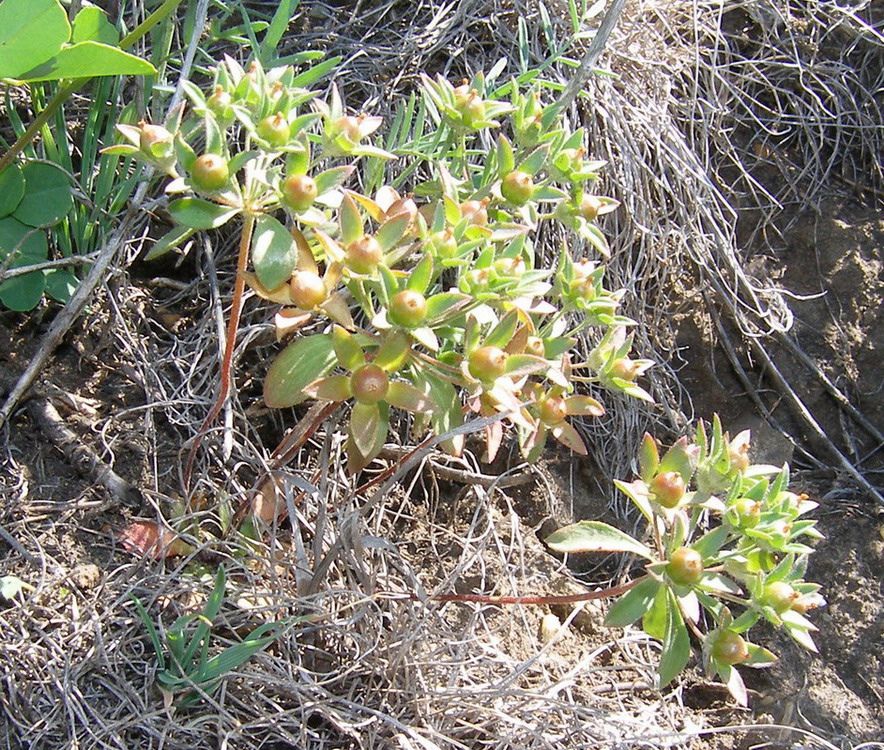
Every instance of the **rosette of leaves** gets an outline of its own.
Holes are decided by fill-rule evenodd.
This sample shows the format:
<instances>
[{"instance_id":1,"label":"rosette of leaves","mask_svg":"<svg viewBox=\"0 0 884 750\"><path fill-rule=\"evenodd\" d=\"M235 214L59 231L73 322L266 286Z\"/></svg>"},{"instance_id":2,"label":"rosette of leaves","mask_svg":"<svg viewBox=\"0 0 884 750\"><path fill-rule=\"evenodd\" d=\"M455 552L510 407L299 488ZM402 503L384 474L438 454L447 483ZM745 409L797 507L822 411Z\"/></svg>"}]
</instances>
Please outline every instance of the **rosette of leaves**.
<instances>
[{"instance_id":1,"label":"rosette of leaves","mask_svg":"<svg viewBox=\"0 0 884 750\"><path fill-rule=\"evenodd\" d=\"M325 210L340 203L340 188L354 170L351 164L317 170L311 151L308 130L323 119L319 111L304 111L303 106L314 99L316 93L305 87L316 79L311 70L296 74L291 66L265 70L254 60L247 70L229 56L217 68L209 97L189 81L182 84L193 108L193 116L185 118L178 110L163 125L117 126L128 142L110 147L104 152L128 155L154 165L174 179L165 187L168 194L192 193L170 201L169 212L177 225L157 242L147 256L151 260L179 246L197 231L218 229L238 215L245 215L250 225L246 238L258 283L272 295L288 282L298 263L298 249L287 229L273 214L282 209L307 226L329 222ZM242 148L236 136L237 128L246 135Z\"/></svg>"},{"instance_id":2,"label":"rosette of leaves","mask_svg":"<svg viewBox=\"0 0 884 750\"><path fill-rule=\"evenodd\" d=\"M541 145L524 155L516 153L511 142L503 134L498 139L495 162L498 180L492 187L492 192L529 227L533 228L537 226L540 220L539 203L548 201L559 202L567 199L568 195L564 190L554 185L551 177L538 178L548 164L550 151L546 144Z\"/></svg>"},{"instance_id":3,"label":"rosette of leaves","mask_svg":"<svg viewBox=\"0 0 884 750\"><path fill-rule=\"evenodd\" d=\"M506 412L508 422L523 429L532 430L536 424L527 409L526 400L522 391L530 375L551 370L555 365L542 356L524 353L526 337L518 332L526 326L519 324L528 317L519 309L513 309L495 323L492 315L489 320L494 324L489 328L476 314L468 314L463 336L463 354L460 364L460 370L465 386L468 408L484 418ZM485 427L487 461L493 461L504 437L503 422L498 421Z\"/></svg>"},{"instance_id":4,"label":"rosette of leaves","mask_svg":"<svg viewBox=\"0 0 884 750\"><path fill-rule=\"evenodd\" d=\"M585 363L574 365L574 369L587 367L595 372L595 376L591 378L574 378L578 380L586 380L590 382L597 382L609 389L650 403L654 403L651 395L634 381L656 364L651 359L632 359L629 355L632 348L633 334L627 335L625 327L618 325L609 328L601 340L590 353Z\"/></svg>"},{"instance_id":5,"label":"rosette of leaves","mask_svg":"<svg viewBox=\"0 0 884 750\"><path fill-rule=\"evenodd\" d=\"M349 472L356 473L369 464L381 451L389 431L390 406L414 413L420 413L432 408L432 401L409 382L391 377L407 362L410 345L408 338L396 333L387 336L374 351L370 360L357 339L339 326L334 326L330 336L338 366L349 371L346 375L332 375L318 379L304 387L303 394L319 400L338 403L353 400L349 423L347 447Z\"/></svg>"},{"instance_id":6,"label":"rosette of leaves","mask_svg":"<svg viewBox=\"0 0 884 750\"><path fill-rule=\"evenodd\" d=\"M556 287L565 308L583 312L585 325L610 326L636 326L636 321L617 313L617 309L625 293L624 289L612 292L603 287L605 267L586 258L575 263L566 249L562 251L556 277Z\"/></svg>"},{"instance_id":7,"label":"rosette of leaves","mask_svg":"<svg viewBox=\"0 0 884 750\"><path fill-rule=\"evenodd\" d=\"M394 159L395 155L364 142L366 138L377 130L383 122L382 118L365 114L353 115L346 114L342 100L336 86L332 84L329 104L319 99L314 100L314 106L323 119L322 140L324 153L330 156L375 156L384 159Z\"/></svg>"},{"instance_id":8,"label":"rosette of leaves","mask_svg":"<svg viewBox=\"0 0 884 750\"><path fill-rule=\"evenodd\" d=\"M566 387L555 385L546 390L538 386L533 390L525 389L535 398L534 405L529 409L535 422L531 430L520 430L520 446L525 459L533 463L540 457L549 436L579 455L587 455L588 451L583 440L577 430L567 421L567 417L580 416L600 417L604 415L605 410L602 404L589 396L572 394L568 396Z\"/></svg>"},{"instance_id":9,"label":"rosette of leaves","mask_svg":"<svg viewBox=\"0 0 884 750\"><path fill-rule=\"evenodd\" d=\"M345 193L338 212L337 239L318 229L315 234L327 256L342 267L350 278L371 278L376 276L380 265L393 266L407 253L407 247L399 244L412 220L410 213L404 210L392 215L385 215L383 221L374 232L368 233L366 222L356 202L350 193Z\"/></svg>"},{"instance_id":10,"label":"rosette of leaves","mask_svg":"<svg viewBox=\"0 0 884 750\"><path fill-rule=\"evenodd\" d=\"M423 74L421 78L427 98L432 104L445 123L456 132L469 133L492 127L500 127L501 123L496 118L511 112L514 108L510 103L486 98L484 74L479 73L470 81L464 79L460 85L454 86L440 74L434 80Z\"/></svg>"},{"instance_id":11,"label":"rosette of leaves","mask_svg":"<svg viewBox=\"0 0 884 750\"><path fill-rule=\"evenodd\" d=\"M820 538L813 520L796 520L816 505L788 491L789 469L740 462L738 469L725 475L727 485L723 500L697 488L698 477L734 452L744 457L750 441L746 433L731 441L716 418L709 441L705 427L698 428L693 445L682 438L661 457L654 439L646 434L639 455L640 478L628 483L615 480L616 486L634 503L650 526L653 548L604 523L583 521L560 529L545 541L558 552L628 552L646 559L646 575L632 582L628 591L611 608L605 621L608 626L623 627L641 621L642 630L663 643L658 678L661 687L679 675L691 656L690 631L702 642L704 666L711 675L719 675L738 702L747 703L746 689L735 666L766 667L777 662L773 653L745 638L746 632L762 618L782 629L807 650L816 651L811 634L816 628L805 615L811 609L824 604L818 585L803 580L811 548L798 539L804 536ZM744 498L757 505L757 518L736 520L738 504ZM704 620L713 623L706 635L701 631ZM701 520L711 518L705 533ZM742 610L738 617L731 614L736 606Z\"/></svg>"}]
</instances>

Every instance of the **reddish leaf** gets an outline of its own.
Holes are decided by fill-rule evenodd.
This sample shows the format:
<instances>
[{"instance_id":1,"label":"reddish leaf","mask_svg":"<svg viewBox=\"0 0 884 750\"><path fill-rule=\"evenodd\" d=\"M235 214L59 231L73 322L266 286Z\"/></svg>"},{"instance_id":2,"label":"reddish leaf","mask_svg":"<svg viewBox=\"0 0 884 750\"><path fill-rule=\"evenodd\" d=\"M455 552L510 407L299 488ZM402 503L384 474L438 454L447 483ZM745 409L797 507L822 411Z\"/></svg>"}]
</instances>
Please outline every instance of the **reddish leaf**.
<instances>
[{"instance_id":1,"label":"reddish leaf","mask_svg":"<svg viewBox=\"0 0 884 750\"><path fill-rule=\"evenodd\" d=\"M588 452L582 439L574 427L566 422L564 422L552 428L551 432L554 438L573 451L581 455L587 455Z\"/></svg>"},{"instance_id":2,"label":"reddish leaf","mask_svg":"<svg viewBox=\"0 0 884 750\"><path fill-rule=\"evenodd\" d=\"M142 555L146 555L159 559L189 554L193 548L182 539L173 531L154 522L142 521L134 521L121 531L118 538L125 548L131 551Z\"/></svg>"},{"instance_id":3,"label":"reddish leaf","mask_svg":"<svg viewBox=\"0 0 884 750\"><path fill-rule=\"evenodd\" d=\"M350 378L344 375L335 375L316 380L304 387L303 393L315 399L336 402L345 401L351 397Z\"/></svg>"},{"instance_id":4,"label":"reddish leaf","mask_svg":"<svg viewBox=\"0 0 884 750\"><path fill-rule=\"evenodd\" d=\"M392 406L415 413L427 411L432 407L432 403L426 395L413 386L404 382L395 381L390 383L389 389L385 400Z\"/></svg>"},{"instance_id":5,"label":"reddish leaf","mask_svg":"<svg viewBox=\"0 0 884 750\"><path fill-rule=\"evenodd\" d=\"M570 396L565 399L567 415L592 416L599 417L605 415L605 410L602 404L593 398L586 396Z\"/></svg>"}]
</instances>

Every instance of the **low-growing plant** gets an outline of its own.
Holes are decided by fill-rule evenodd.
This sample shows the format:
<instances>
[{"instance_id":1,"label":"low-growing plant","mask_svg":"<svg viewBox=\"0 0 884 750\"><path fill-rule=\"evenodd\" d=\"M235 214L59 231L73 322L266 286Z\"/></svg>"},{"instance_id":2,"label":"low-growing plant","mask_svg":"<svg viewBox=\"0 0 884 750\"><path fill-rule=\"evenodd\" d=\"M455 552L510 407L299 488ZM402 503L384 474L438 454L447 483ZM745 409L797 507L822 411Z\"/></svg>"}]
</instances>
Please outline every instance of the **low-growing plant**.
<instances>
[{"instance_id":1,"label":"low-growing plant","mask_svg":"<svg viewBox=\"0 0 884 750\"><path fill-rule=\"evenodd\" d=\"M496 88L481 74L459 84L424 77L422 93L407 100L391 122L382 147L371 142L383 123L378 116L348 113L334 85L326 102L310 89L324 70L264 69L256 60L246 69L229 57L218 67L208 91L184 84L193 112L177 113L162 125L119 126L128 142L107 150L147 161L171 177L169 212L177 224L154 245L150 258L171 251L195 233L242 219L235 285L219 394L200 433L218 416L231 387L233 346L245 287L282 306L275 319L279 340L294 339L272 362L264 382L264 400L269 407L286 408L308 400L350 405L346 447L350 472L359 472L381 454L396 410L411 413L412 435L435 434L451 454L463 450L463 423L470 412L485 418L486 460L494 460L509 427L527 460L537 460L550 436L580 455L588 450L569 417L600 417L605 408L595 396L605 390L652 402L652 396L636 382L654 362L632 357L632 320L617 312L624 292L603 286L608 245L596 219L618 205L593 189L604 164L586 155L584 131L566 129L556 105L543 102L543 88L512 81ZM781 626L810 649L812 626L800 610L821 603L816 586L802 581L809 548L795 540L815 533L812 522L798 519L814 504L787 491L788 469L749 466L745 434L728 441L716 419L710 438L701 424L692 447L682 440L660 459L653 439L644 439L641 480L619 486L635 502L651 526L651 547L603 523L583 522L559 531L547 541L555 550L634 552L650 561L645 577L587 599L629 591L611 610L609 625L626 625L641 618L646 632L664 642L659 681L663 686L684 668L690 653L689 628L703 642L706 667L721 676L740 701L746 694L734 665L765 666L775 657L741 636L761 617ZM554 264L544 262L532 239L545 224L569 233ZM584 359L574 353L578 333L591 328L596 342ZM189 485L197 439L188 458L184 484ZM541 603L541 598L515 598L512 602ZM571 250L580 243L590 249L586 255ZM347 187L359 175L362 191ZM701 610L712 624L703 633ZM710 517L721 522L701 533ZM594 396L576 390L590 385Z\"/></svg>"},{"instance_id":2,"label":"low-growing plant","mask_svg":"<svg viewBox=\"0 0 884 750\"><path fill-rule=\"evenodd\" d=\"M194 705L217 689L223 677L281 636L294 621L286 620L262 624L251 630L245 639L210 656L213 645L212 629L223 604L226 586L226 573L221 565L215 577L214 587L201 612L181 616L167 629L155 626L145 607L137 597L132 596L135 607L146 628L157 659L158 666L157 685L179 708Z\"/></svg>"},{"instance_id":3,"label":"low-growing plant","mask_svg":"<svg viewBox=\"0 0 884 750\"><path fill-rule=\"evenodd\" d=\"M395 118L383 149L369 142L382 123L378 116L348 114L335 86L327 102L306 88L317 80L312 68L297 75L291 67L265 71L255 60L247 70L227 57L207 92L185 83L194 114L158 125L118 126L129 142L106 150L142 159L171 176L169 212L178 224L153 247L150 258L171 250L199 230L216 229L242 216L240 254L220 394L203 427L215 419L230 389L232 348L245 284L263 298L285 305L275 319L281 340L315 318L330 321L328 330L295 339L274 361L265 380L265 402L271 407L290 407L308 398L355 403L350 416L348 458L351 471L359 471L378 455L388 435L391 408L415 411L415 434L428 428L439 434L461 423L469 410L483 416L506 413L526 457L537 458L549 435L582 454L586 447L567 416L599 416L604 410L598 399L573 393L575 381L598 383L609 389L651 399L634 381L652 362L628 358L633 340L624 331L635 322L616 312L622 293L605 290L601 264L562 248L557 268L540 268L532 237L543 223L558 223L589 243L598 256L609 251L594 218L616 208L617 203L590 190L604 163L585 158L583 130L566 131L554 107L542 105L539 88L523 93L514 81L494 92L481 74L457 86L425 78L422 98L412 97ZM586 361L571 361L577 334L590 325L605 331ZM498 421L487 429L487 459L494 459L505 430ZM346 188L358 168L372 195ZM483 148L481 136L493 128L498 134L494 148ZM385 178L385 166L399 157L395 178ZM407 177L414 183L408 195L398 192ZM582 207L589 197L597 210L589 215ZM456 453L461 447L455 439L446 447Z\"/></svg>"},{"instance_id":4,"label":"low-growing plant","mask_svg":"<svg viewBox=\"0 0 884 750\"><path fill-rule=\"evenodd\" d=\"M555 531L545 542L558 552L629 552L648 560L645 575L628 583L628 590L611 608L605 620L610 627L624 627L640 620L645 633L663 642L658 679L662 687L683 671L691 655L690 632L701 643L703 666L711 676L719 675L737 701L747 703L746 688L735 666L768 667L778 660L772 652L746 639L747 630L763 619L782 629L807 650L817 652L811 634L816 628L804 614L825 603L819 592L820 586L803 580L811 550L800 538L821 538L814 521L800 518L818 504L788 490L789 468L749 464L749 432L730 438L715 418L710 435L701 422L692 443L682 438L661 457L654 439L646 434L639 454L640 478L630 482L614 482L639 510L649 526L645 543L601 521L582 521Z\"/></svg>"}]
</instances>

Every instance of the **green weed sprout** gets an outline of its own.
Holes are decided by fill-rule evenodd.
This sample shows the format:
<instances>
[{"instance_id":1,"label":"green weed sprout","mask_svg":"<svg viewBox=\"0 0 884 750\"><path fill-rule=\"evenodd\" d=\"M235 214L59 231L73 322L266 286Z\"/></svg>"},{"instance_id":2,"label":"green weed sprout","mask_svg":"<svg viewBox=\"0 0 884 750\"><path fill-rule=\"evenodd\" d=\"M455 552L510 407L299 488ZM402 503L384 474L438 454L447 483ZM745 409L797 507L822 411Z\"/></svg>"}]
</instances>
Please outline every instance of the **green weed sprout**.
<instances>
[{"instance_id":1,"label":"green weed sprout","mask_svg":"<svg viewBox=\"0 0 884 750\"><path fill-rule=\"evenodd\" d=\"M183 708L196 704L216 689L225 675L235 669L280 636L293 624L293 620L266 623L252 630L242 642L229 646L212 656L212 627L223 603L226 585L226 575L222 565L216 574L214 588L201 613L181 616L161 635L141 601L133 595L134 605L146 628L158 662L157 685L172 701L177 697L177 706Z\"/></svg>"}]
</instances>

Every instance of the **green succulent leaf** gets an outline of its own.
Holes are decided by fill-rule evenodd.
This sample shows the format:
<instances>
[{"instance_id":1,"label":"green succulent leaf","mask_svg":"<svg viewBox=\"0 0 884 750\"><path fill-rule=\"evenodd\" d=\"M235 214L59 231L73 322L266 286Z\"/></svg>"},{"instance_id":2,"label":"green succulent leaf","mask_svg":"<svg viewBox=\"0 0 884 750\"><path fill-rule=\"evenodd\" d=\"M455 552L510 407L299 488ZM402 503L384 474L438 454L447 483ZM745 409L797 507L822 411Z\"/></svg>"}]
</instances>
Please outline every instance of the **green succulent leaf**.
<instances>
[{"instance_id":1,"label":"green succulent leaf","mask_svg":"<svg viewBox=\"0 0 884 750\"><path fill-rule=\"evenodd\" d=\"M76 275L63 269L52 269L45 272L45 292L56 300L62 303L67 303L70 299L79 284L79 280Z\"/></svg>"},{"instance_id":2,"label":"green succulent leaf","mask_svg":"<svg viewBox=\"0 0 884 750\"><path fill-rule=\"evenodd\" d=\"M673 594L670 593L670 601L667 609L665 633L663 640L663 650L658 671L660 686L664 686L673 680L684 669L690 656L690 644L688 632L683 618L679 610Z\"/></svg>"},{"instance_id":3,"label":"green succulent leaf","mask_svg":"<svg viewBox=\"0 0 884 750\"><path fill-rule=\"evenodd\" d=\"M0 218L0 266L7 264L9 268L18 268L35 264L47 260L48 244L45 232L25 225L13 217ZM33 272L8 279L0 284L0 303L12 310L25 311L33 309L40 301L46 286L46 276L44 272ZM8 259L9 254L13 255L12 260Z\"/></svg>"},{"instance_id":4,"label":"green succulent leaf","mask_svg":"<svg viewBox=\"0 0 884 750\"><path fill-rule=\"evenodd\" d=\"M664 639L666 629L667 617L671 593L667 587L661 586L658 590L651 606L644 616L642 622L642 629L651 637L661 641Z\"/></svg>"},{"instance_id":5,"label":"green succulent leaf","mask_svg":"<svg viewBox=\"0 0 884 750\"><path fill-rule=\"evenodd\" d=\"M656 557L648 547L619 529L599 521L581 521L557 530L545 539L546 544L555 551L565 553L600 552L630 552L653 561Z\"/></svg>"},{"instance_id":6,"label":"green succulent leaf","mask_svg":"<svg viewBox=\"0 0 884 750\"><path fill-rule=\"evenodd\" d=\"M605 619L605 625L611 627L624 627L631 624L643 616L651 607L659 590L663 584L657 580L650 577L640 582L617 601L610 609Z\"/></svg>"},{"instance_id":7,"label":"green succulent leaf","mask_svg":"<svg viewBox=\"0 0 884 750\"><path fill-rule=\"evenodd\" d=\"M388 411L383 403L375 404L368 404L356 403L353 407L350 420L350 437L356 449L364 459L369 460L375 457L382 447L388 431Z\"/></svg>"},{"instance_id":8,"label":"green succulent leaf","mask_svg":"<svg viewBox=\"0 0 884 750\"><path fill-rule=\"evenodd\" d=\"M271 290L278 288L290 278L298 260L298 250L290 232L274 217L263 214L256 219L251 251L252 262L259 280L264 287Z\"/></svg>"},{"instance_id":9,"label":"green succulent leaf","mask_svg":"<svg viewBox=\"0 0 884 750\"><path fill-rule=\"evenodd\" d=\"M219 228L239 213L239 209L233 209L221 206L203 199L194 197L186 197L172 201L169 205L169 212L178 223L195 230L206 230Z\"/></svg>"},{"instance_id":10,"label":"green succulent leaf","mask_svg":"<svg viewBox=\"0 0 884 750\"><path fill-rule=\"evenodd\" d=\"M307 398L303 391L306 386L330 371L336 362L331 336L323 333L299 339L291 344L278 355L271 366L264 381L264 400L268 407L275 408L283 408L298 404Z\"/></svg>"},{"instance_id":11,"label":"green succulent leaf","mask_svg":"<svg viewBox=\"0 0 884 750\"><path fill-rule=\"evenodd\" d=\"M414 413L418 413L423 412L431 408L432 404L428 396L410 384L400 381L394 381L390 383L388 392L385 400L392 406Z\"/></svg>"},{"instance_id":12,"label":"green succulent leaf","mask_svg":"<svg viewBox=\"0 0 884 750\"><path fill-rule=\"evenodd\" d=\"M340 326L334 326L331 336L332 345L339 364L347 370L354 371L365 363L365 355L361 347L355 338Z\"/></svg>"},{"instance_id":13,"label":"green succulent leaf","mask_svg":"<svg viewBox=\"0 0 884 750\"><path fill-rule=\"evenodd\" d=\"M149 252L145 255L144 260L148 261L153 260L162 256L179 246L194 234L196 230L187 226L182 225L174 228L154 243Z\"/></svg>"}]
</instances>

